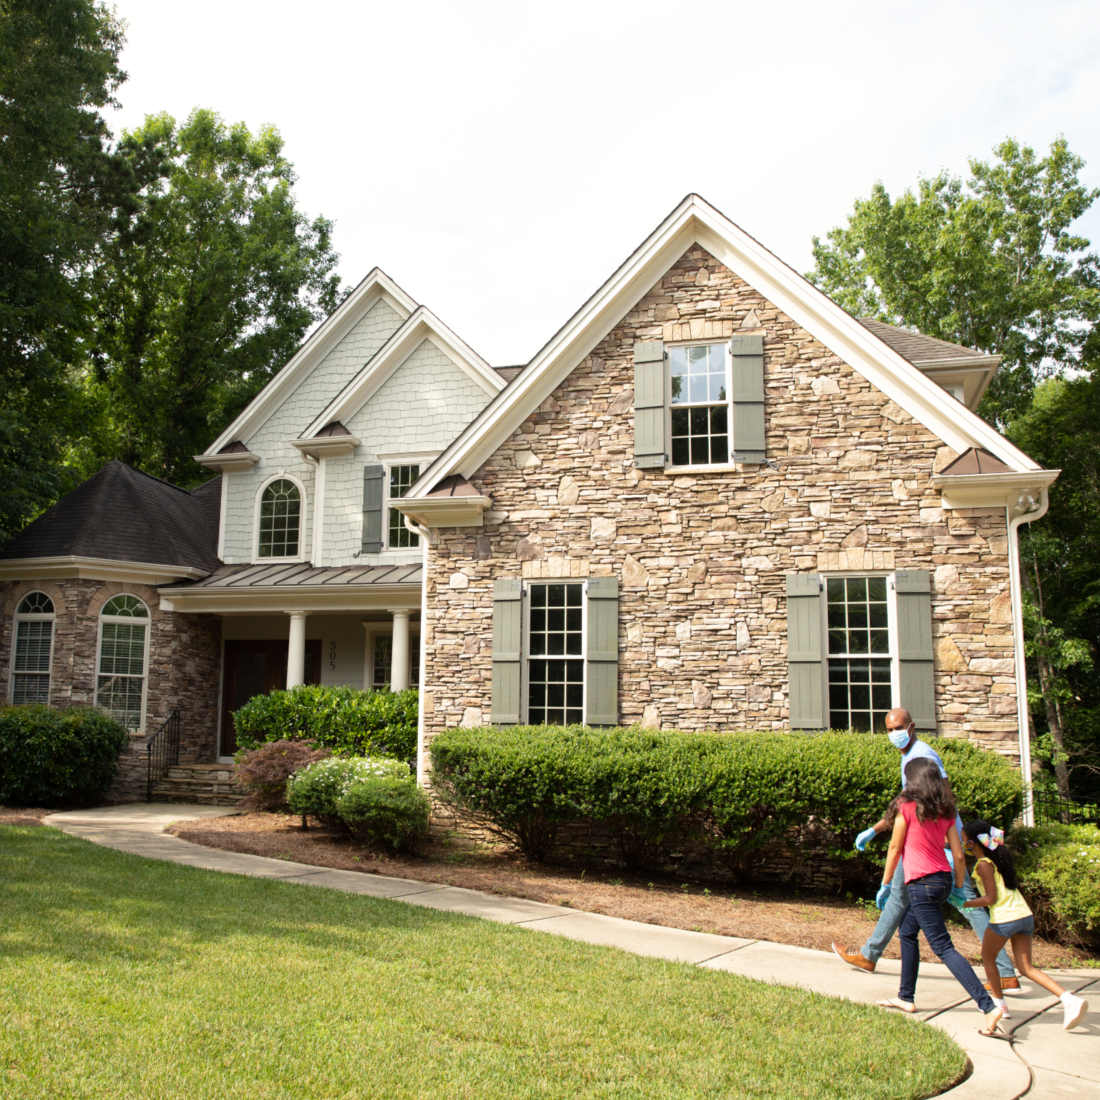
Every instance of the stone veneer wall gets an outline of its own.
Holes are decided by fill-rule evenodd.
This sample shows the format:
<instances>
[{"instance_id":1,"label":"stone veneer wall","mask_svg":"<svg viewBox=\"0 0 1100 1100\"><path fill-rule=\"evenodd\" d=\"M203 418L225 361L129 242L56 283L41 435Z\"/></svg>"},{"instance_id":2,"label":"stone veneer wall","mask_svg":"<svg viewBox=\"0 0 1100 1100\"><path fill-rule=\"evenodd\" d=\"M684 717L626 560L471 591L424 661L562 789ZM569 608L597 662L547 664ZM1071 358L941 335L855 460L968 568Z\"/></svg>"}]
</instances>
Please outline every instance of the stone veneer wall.
<instances>
[{"instance_id":1,"label":"stone veneer wall","mask_svg":"<svg viewBox=\"0 0 1100 1100\"><path fill-rule=\"evenodd\" d=\"M938 726L942 735L968 737L1015 759L1018 752L1006 517L1003 508L944 512L929 476L957 454L702 248L687 252L587 358L471 479L494 502L483 529L444 529L434 534L429 559L424 707L426 736L453 725L487 722L490 714L492 586L494 578L618 576L620 580L620 721L689 729L787 728L788 724L785 574L794 571L931 570ZM780 468L744 467L733 472L678 475L632 468L634 341L725 340L735 329L764 335L767 453Z\"/></svg>"},{"instance_id":2,"label":"stone veneer wall","mask_svg":"<svg viewBox=\"0 0 1100 1100\"><path fill-rule=\"evenodd\" d=\"M0 586L0 606L4 614L0 651L0 678L5 700L9 698L14 612L23 596L34 589L46 592L54 602L56 615L50 701L54 707L94 704L99 613L108 599L121 592L131 592L147 603L151 616L145 732L152 734L177 706L182 712L180 758L183 764L215 760L221 653L221 621L214 616L162 612L156 589L140 584L87 580L63 579L45 582L30 581L10 582ZM110 794L113 800L126 801L145 796L145 735L134 734L130 750L120 761L120 773Z\"/></svg>"}]
</instances>

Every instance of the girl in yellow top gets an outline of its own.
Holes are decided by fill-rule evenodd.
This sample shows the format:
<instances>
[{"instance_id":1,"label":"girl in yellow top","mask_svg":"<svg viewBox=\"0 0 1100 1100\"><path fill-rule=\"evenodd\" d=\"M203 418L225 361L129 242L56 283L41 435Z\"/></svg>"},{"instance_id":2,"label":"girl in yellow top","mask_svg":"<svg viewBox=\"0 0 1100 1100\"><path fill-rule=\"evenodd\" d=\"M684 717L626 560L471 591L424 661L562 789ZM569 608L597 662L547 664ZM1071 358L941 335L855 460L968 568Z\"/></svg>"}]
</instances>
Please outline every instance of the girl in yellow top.
<instances>
[{"instance_id":1,"label":"girl in yellow top","mask_svg":"<svg viewBox=\"0 0 1100 1100\"><path fill-rule=\"evenodd\" d=\"M990 922L982 941L982 955L992 997L999 1008L1007 1012L995 959L1002 947L1010 940L1015 967L1020 973L1060 998L1064 1008L1064 1028L1068 1030L1080 1023L1088 1010L1088 1002L1065 990L1031 963L1034 919L1030 908L1020 892L1011 854L1004 844L1004 833L982 818L965 823L962 838L964 848L977 857L976 872L985 894L955 907L989 907Z\"/></svg>"}]
</instances>

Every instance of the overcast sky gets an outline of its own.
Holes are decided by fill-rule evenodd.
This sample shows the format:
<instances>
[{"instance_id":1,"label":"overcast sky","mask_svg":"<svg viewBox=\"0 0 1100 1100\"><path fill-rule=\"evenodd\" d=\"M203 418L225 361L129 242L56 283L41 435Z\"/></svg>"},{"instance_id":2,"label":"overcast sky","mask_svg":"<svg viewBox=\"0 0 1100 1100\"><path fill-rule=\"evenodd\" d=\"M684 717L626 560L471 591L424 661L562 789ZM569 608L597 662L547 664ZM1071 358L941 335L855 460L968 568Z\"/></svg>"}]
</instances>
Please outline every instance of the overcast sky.
<instances>
[{"instance_id":1,"label":"overcast sky","mask_svg":"<svg viewBox=\"0 0 1100 1100\"><path fill-rule=\"evenodd\" d=\"M892 195L942 168L958 173L1009 134L1044 151L1060 131L1088 162L1083 178L1100 187L1100 3L1068 0L968 2L652 3L647 0L525 3L188 0L116 0L129 25L123 63L130 75L111 123L117 131L162 110L182 119L197 105L212 108L229 121L277 125L298 173L299 206L334 220L341 275L352 285L377 264L495 365L525 362L687 193L695 190L801 272L811 268L811 237L843 221L853 202L881 178ZM1082 226L1100 246L1100 208Z\"/></svg>"}]
</instances>

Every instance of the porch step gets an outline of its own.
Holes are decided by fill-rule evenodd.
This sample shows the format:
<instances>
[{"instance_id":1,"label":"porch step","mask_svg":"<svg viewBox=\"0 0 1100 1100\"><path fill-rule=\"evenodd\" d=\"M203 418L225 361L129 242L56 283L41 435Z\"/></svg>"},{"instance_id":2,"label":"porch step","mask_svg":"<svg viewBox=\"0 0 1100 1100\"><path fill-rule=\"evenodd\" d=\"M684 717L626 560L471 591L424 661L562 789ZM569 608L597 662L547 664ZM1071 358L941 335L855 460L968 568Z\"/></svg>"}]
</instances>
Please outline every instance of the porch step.
<instances>
[{"instance_id":1,"label":"porch step","mask_svg":"<svg viewBox=\"0 0 1100 1100\"><path fill-rule=\"evenodd\" d=\"M223 764L193 764L176 766L169 769L168 774L154 786L151 801L202 805L233 806L246 794L233 780L231 767Z\"/></svg>"}]
</instances>

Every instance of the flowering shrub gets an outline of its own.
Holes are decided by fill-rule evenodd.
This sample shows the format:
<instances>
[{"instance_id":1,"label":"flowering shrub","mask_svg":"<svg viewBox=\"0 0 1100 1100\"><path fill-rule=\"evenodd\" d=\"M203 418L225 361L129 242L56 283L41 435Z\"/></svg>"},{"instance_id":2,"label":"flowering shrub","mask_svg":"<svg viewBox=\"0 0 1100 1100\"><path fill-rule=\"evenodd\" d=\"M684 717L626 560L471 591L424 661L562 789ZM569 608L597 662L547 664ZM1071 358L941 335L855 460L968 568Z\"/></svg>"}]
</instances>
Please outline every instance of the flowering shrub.
<instances>
[{"instance_id":1,"label":"flowering shrub","mask_svg":"<svg viewBox=\"0 0 1100 1100\"><path fill-rule=\"evenodd\" d=\"M401 761L382 757L344 757L330 756L296 772L287 783L287 804L292 813L317 817L326 825L338 826L342 823L336 803L355 784L373 779L406 779L411 774L408 765Z\"/></svg>"},{"instance_id":2,"label":"flowering shrub","mask_svg":"<svg viewBox=\"0 0 1100 1100\"><path fill-rule=\"evenodd\" d=\"M1031 828L1016 828L1009 839L1022 890L1036 916L1038 930L1065 942L1080 944L1100 944L1100 826L1048 824Z\"/></svg>"},{"instance_id":3,"label":"flowering shrub","mask_svg":"<svg viewBox=\"0 0 1100 1100\"><path fill-rule=\"evenodd\" d=\"M410 776L403 779L389 778L372 778L353 782L337 802L337 812L355 837L372 846L387 846L397 849L406 848L413 842L427 836L430 813L430 803L427 794L417 786L414 778Z\"/></svg>"}]
</instances>

